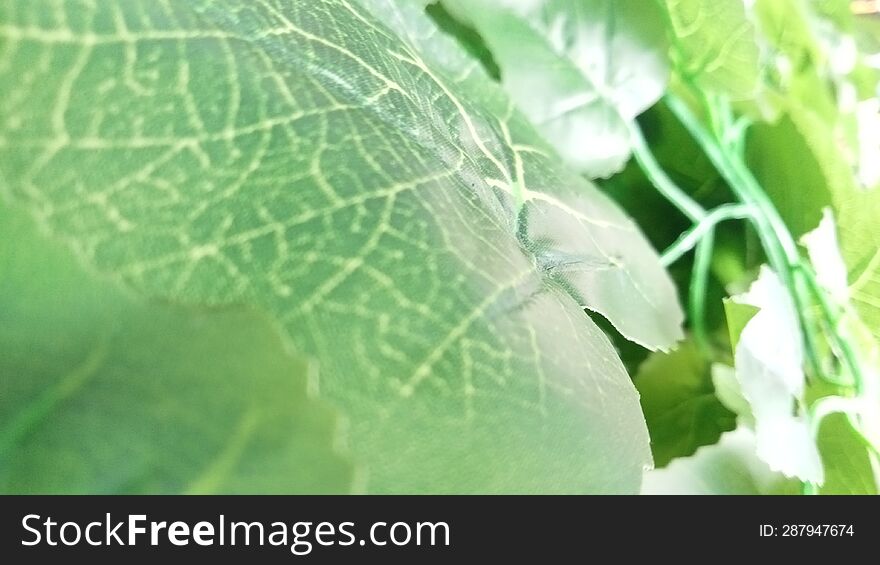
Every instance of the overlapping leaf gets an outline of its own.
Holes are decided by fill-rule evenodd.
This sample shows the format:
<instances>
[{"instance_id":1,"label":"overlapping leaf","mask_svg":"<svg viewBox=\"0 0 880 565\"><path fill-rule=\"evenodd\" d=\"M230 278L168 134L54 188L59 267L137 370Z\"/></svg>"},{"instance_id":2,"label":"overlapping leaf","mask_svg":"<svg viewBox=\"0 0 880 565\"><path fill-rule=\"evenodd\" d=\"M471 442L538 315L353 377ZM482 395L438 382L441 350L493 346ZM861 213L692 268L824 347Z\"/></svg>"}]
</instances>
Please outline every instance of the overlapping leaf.
<instances>
[{"instance_id":1,"label":"overlapping leaf","mask_svg":"<svg viewBox=\"0 0 880 565\"><path fill-rule=\"evenodd\" d=\"M240 309L217 312L191 310L143 301L98 278L81 267L65 249L39 235L31 219L0 204L0 462L0 493L199 493L222 492L243 493L350 492L354 486L355 468L342 452L342 424L338 414L313 396L310 369L305 361L287 354L273 326L262 316Z\"/></svg>"},{"instance_id":2,"label":"overlapping leaf","mask_svg":"<svg viewBox=\"0 0 880 565\"><path fill-rule=\"evenodd\" d=\"M0 6L0 89L0 176L6 196L24 206L88 263L150 294L196 304L257 303L272 314L294 346L320 360L320 392L347 413L354 457L366 466L372 491L614 491L634 491L650 454L636 394L610 343L581 310L585 306L608 317L623 334L650 347L668 348L680 337L681 314L671 282L635 225L593 187L565 170L505 96L413 6L403 2L328 0L281 2L133 0L84 5L75 2L13 1Z\"/></svg>"}]
</instances>

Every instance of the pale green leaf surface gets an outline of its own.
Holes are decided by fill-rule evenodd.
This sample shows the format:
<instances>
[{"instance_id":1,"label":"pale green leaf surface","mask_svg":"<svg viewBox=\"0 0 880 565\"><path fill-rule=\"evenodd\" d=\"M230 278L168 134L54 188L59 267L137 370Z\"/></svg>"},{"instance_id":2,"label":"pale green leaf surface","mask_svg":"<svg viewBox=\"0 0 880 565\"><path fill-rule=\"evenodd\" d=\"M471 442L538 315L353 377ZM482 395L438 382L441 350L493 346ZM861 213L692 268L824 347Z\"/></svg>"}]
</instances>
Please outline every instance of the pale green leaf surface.
<instances>
[{"instance_id":1,"label":"pale green leaf surface","mask_svg":"<svg viewBox=\"0 0 880 565\"><path fill-rule=\"evenodd\" d=\"M650 457L647 434L635 391L609 341L581 310L583 306L605 315L626 336L650 347L669 348L681 335L681 312L672 283L636 226L591 185L566 170L478 66L409 2L369 2L371 10L388 9L388 27L358 3L341 0L232 2L142 0L85 6L72 2L6 2L0 9L0 85L6 96L0 111L0 172L6 194L29 209L87 262L150 294L196 304L257 303L282 325L293 346L320 360L320 392L346 412L354 457L366 466L368 489L379 492L633 492Z\"/></svg>"},{"instance_id":2,"label":"pale green leaf surface","mask_svg":"<svg viewBox=\"0 0 880 565\"><path fill-rule=\"evenodd\" d=\"M664 467L673 459L692 455L699 447L716 443L723 432L736 428L735 415L719 402L714 392L708 364L693 341L688 340L682 343L676 351L669 353L653 353L640 367L634 381L641 396L641 402L647 423L656 467Z\"/></svg>"},{"instance_id":3,"label":"pale green leaf surface","mask_svg":"<svg viewBox=\"0 0 880 565\"><path fill-rule=\"evenodd\" d=\"M568 163L591 177L607 177L620 171L630 157L629 123L659 99L665 90L669 73L664 16L655 3L640 0L535 0L443 0L443 4L456 16L474 26L490 47L500 68L503 85L512 98Z\"/></svg>"},{"instance_id":4,"label":"pale green leaf surface","mask_svg":"<svg viewBox=\"0 0 880 565\"><path fill-rule=\"evenodd\" d=\"M858 178L861 185L866 188L876 190L880 187L880 161L877 157L880 153L880 99L876 96L859 102L855 112L855 117L857 124L858 168ZM880 94L877 80L873 80L874 92Z\"/></svg>"},{"instance_id":5,"label":"pale green leaf surface","mask_svg":"<svg viewBox=\"0 0 880 565\"><path fill-rule=\"evenodd\" d=\"M756 26L743 0L718 0L710 2L702 0L665 0L671 26L674 60L679 73L685 77L695 81L704 89L725 94L735 100L752 98L756 93L761 75L761 56Z\"/></svg>"},{"instance_id":6,"label":"pale green leaf surface","mask_svg":"<svg viewBox=\"0 0 880 565\"><path fill-rule=\"evenodd\" d=\"M799 69L808 64L824 65L827 56L817 38L814 22L816 18L810 5L811 0L755 0L752 9L757 22L760 26L760 38L772 46L774 55L785 57L785 64L777 61L777 65L784 64L789 72Z\"/></svg>"},{"instance_id":7,"label":"pale green leaf surface","mask_svg":"<svg viewBox=\"0 0 880 565\"><path fill-rule=\"evenodd\" d=\"M85 271L61 245L48 242L25 215L0 206L0 493L290 493L351 492L355 478L353 464L341 453L340 416L309 393L312 368L302 359L288 355L273 326L264 317L242 309L198 311L142 301Z\"/></svg>"}]
</instances>

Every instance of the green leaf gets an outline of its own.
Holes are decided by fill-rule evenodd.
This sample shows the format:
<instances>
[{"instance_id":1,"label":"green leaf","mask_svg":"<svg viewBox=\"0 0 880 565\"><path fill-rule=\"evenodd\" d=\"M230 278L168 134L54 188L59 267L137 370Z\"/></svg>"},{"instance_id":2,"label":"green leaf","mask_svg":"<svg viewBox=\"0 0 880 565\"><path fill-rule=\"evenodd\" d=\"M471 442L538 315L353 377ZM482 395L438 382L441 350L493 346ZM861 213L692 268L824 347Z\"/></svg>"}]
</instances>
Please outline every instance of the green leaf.
<instances>
[{"instance_id":1,"label":"green leaf","mask_svg":"<svg viewBox=\"0 0 880 565\"><path fill-rule=\"evenodd\" d=\"M718 0L710 2L703 0L665 0L671 26L673 59L678 73L686 79L695 81L703 89L723 93L735 100L752 98L757 92L761 75L761 55L756 28L743 0Z\"/></svg>"},{"instance_id":2,"label":"green leaf","mask_svg":"<svg viewBox=\"0 0 880 565\"><path fill-rule=\"evenodd\" d=\"M0 205L0 375L0 493L246 493L349 492L353 487L354 467L338 450L340 425L338 414L308 392L316 377L305 360L287 354L274 328L264 317L240 308L217 312L191 310L143 301L85 271L64 247L47 241L24 215Z\"/></svg>"},{"instance_id":3,"label":"green leaf","mask_svg":"<svg viewBox=\"0 0 880 565\"><path fill-rule=\"evenodd\" d=\"M816 35L815 24L816 18L810 5L811 0L755 0L752 10L760 27L760 37L773 48L773 55L787 58L784 64L791 70L800 69L807 65L821 65L826 62L827 54L823 49Z\"/></svg>"},{"instance_id":4,"label":"green leaf","mask_svg":"<svg viewBox=\"0 0 880 565\"><path fill-rule=\"evenodd\" d=\"M674 287L636 226L592 185L567 170L477 64L429 20L416 2L329 0L245 3L229 1L108 1L89 8L73 2L27 1L8 2L0 13L0 38L12 54L0 72L0 173L7 196L30 209L53 236L64 241L94 267L152 295L193 304L253 303L270 312L295 348L318 359L321 371L320 392L346 414L353 457L365 466L368 489L374 492L635 492L650 457L647 434L634 389L610 343L583 311L584 306L607 317L624 335L649 347L668 348L681 336L681 314Z\"/></svg>"},{"instance_id":5,"label":"green leaf","mask_svg":"<svg viewBox=\"0 0 880 565\"><path fill-rule=\"evenodd\" d=\"M798 494L800 486L798 482L787 479L779 473L774 472L755 455L755 437L753 432L745 427L739 427L734 431L725 433L717 444L700 448L693 456L676 460L664 469L646 471L641 494L656 495L747 495L770 494Z\"/></svg>"},{"instance_id":6,"label":"green leaf","mask_svg":"<svg viewBox=\"0 0 880 565\"><path fill-rule=\"evenodd\" d=\"M679 349L669 354L655 353L641 366L634 380L641 397L641 402L647 423L656 467L664 467L675 458L692 455L699 447L716 443L723 432L736 428L735 415L723 406L715 396L708 364L693 341L684 341Z\"/></svg>"},{"instance_id":7,"label":"green leaf","mask_svg":"<svg viewBox=\"0 0 880 565\"><path fill-rule=\"evenodd\" d=\"M568 163L592 177L607 177L620 171L630 157L629 123L663 96L668 78L667 45L662 12L654 3L641 0L541 0L525 2L514 0L443 0L443 4L460 19L473 25L489 45L501 69L502 82L512 98Z\"/></svg>"}]
</instances>

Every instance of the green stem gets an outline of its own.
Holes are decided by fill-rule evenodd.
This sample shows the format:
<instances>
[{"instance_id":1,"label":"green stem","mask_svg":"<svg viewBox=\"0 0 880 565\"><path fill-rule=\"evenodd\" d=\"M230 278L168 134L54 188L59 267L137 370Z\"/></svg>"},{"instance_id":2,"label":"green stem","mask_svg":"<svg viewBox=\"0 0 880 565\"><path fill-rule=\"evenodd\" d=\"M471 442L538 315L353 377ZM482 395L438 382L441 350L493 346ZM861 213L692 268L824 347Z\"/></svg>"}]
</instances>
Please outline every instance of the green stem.
<instances>
[{"instance_id":1,"label":"green stem","mask_svg":"<svg viewBox=\"0 0 880 565\"><path fill-rule=\"evenodd\" d=\"M709 214L701 205L682 190L668 175L659 164L650 150L638 125L633 122L630 127L631 141L636 160L647 177L662 195L695 224L667 253L679 254L672 259L664 253L665 260L673 261L696 245L697 250L689 292L689 315L696 342L702 351L708 356L711 352L705 321L705 300L714 243L714 226L732 212L730 209L716 210Z\"/></svg>"},{"instance_id":2,"label":"green stem","mask_svg":"<svg viewBox=\"0 0 880 565\"><path fill-rule=\"evenodd\" d=\"M689 306L691 322L695 340L697 345L706 358L712 358L712 352L705 321L705 305L711 264L714 248L714 228L710 228L704 234L697 245L689 291Z\"/></svg>"},{"instance_id":3,"label":"green stem","mask_svg":"<svg viewBox=\"0 0 880 565\"><path fill-rule=\"evenodd\" d=\"M794 300L802 337L812 367L821 375L821 365L818 358L817 348L811 332L805 331L809 324L806 318L807 306L797 299L803 294L799 290L792 272L793 266L799 263L800 259L795 242L772 203L746 166L736 158L724 151L717 139L707 132L685 103L670 94L666 99L669 107L704 150L711 161L742 203L751 207L754 212L751 219L773 270L778 274ZM706 104L712 104L711 100L707 100Z\"/></svg>"},{"instance_id":4,"label":"green stem","mask_svg":"<svg viewBox=\"0 0 880 565\"><path fill-rule=\"evenodd\" d=\"M637 123L632 122L629 128L632 148L635 159L650 181L662 195L694 223L698 223L706 217L707 213L705 209L673 182L656 160L648 146Z\"/></svg>"},{"instance_id":5,"label":"green stem","mask_svg":"<svg viewBox=\"0 0 880 565\"><path fill-rule=\"evenodd\" d=\"M701 238L723 221L739 219L749 219L752 215L752 210L748 205L740 204L724 204L709 211L706 216L681 235L678 240L669 247L662 255L661 260L664 266L667 267L675 262L696 246Z\"/></svg>"}]
</instances>

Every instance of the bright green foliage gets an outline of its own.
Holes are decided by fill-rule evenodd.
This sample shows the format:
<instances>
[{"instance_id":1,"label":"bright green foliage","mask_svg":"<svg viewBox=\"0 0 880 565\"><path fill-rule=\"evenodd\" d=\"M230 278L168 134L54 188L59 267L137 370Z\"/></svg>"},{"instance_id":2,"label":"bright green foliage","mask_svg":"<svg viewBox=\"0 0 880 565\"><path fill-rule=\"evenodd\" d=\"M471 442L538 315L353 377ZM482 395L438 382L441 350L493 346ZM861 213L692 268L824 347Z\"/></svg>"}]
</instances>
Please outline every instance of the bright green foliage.
<instances>
[{"instance_id":1,"label":"bright green foliage","mask_svg":"<svg viewBox=\"0 0 880 565\"><path fill-rule=\"evenodd\" d=\"M261 316L239 309L219 311L195 310L144 301L85 271L61 245L47 241L25 215L2 206L0 215L0 325L0 375L0 492L11 493L242 493L351 492L356 471L342 450L341 418L324 403L313 397L317 380L314 367L286 353L272 325Z\"/></svg>"},{"instance_id":2,"label":"bright green foliage","mask_svg":"<svg viewBox=\"0 0 880 565\"><path fill-rule=\"evenodd\" d=\"M847 52L848 39L843 33L854 25L846 2L810 2L795 0L777 3L769 1L757 3L757 13L761 18L766 36L788 63L785 96L779 104L785 115L775 124L757 124L749 135L749 155L756 174L793 232L799 235L815 228L825 207L832 206L840 231L840 247L848 266L853 300L862 316L876 336L880 336L880 265L880 232L876 219L880 213L880 193L860 181L873 179L873 174L864 174L861 154L867 152L866 159L876 165L878 145L859 147L858 128L876 127L877 114L859 114L859 107L870 108L878 95L876 70L867 69L857 53ZM838 31L828 17L844 27ZM791 9L782 11L780 4L791 4ZM819 7L819 13L811 13L810 7ZM856 96L857 105L846 99Z\"/></svg>"}]
</instances>

